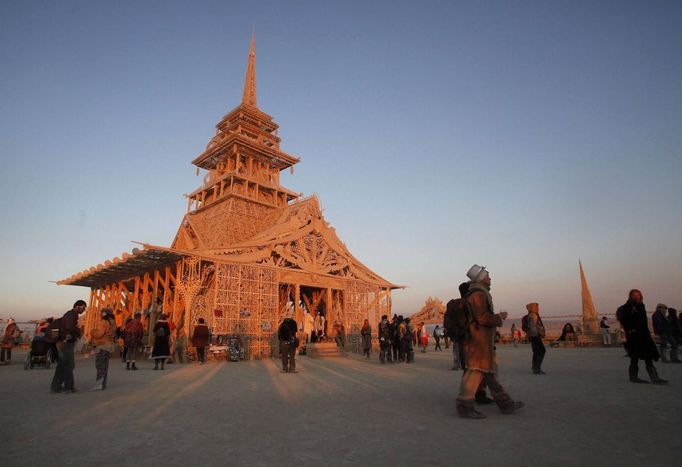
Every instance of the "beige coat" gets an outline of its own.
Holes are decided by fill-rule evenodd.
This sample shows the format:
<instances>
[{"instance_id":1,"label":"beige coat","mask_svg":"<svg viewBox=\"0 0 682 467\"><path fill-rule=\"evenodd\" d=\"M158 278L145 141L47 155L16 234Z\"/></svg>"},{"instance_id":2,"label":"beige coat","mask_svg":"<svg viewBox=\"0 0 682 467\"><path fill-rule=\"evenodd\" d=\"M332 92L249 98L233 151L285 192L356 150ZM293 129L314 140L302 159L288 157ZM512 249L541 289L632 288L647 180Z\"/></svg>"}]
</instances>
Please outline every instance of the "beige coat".
<instances>
[{"instance_id":1,"label":"beige coat","mask_svg":"<svg viewBox=\"0 0 682 467\"><path fill-rule=\"evenodd\" d=\"M483 285L473 283L470 288L470 294L466 300L471 313L472 321L469 328L470 336L465 345L465 359L467 368L487 372L495 372L494 340L496 328L502 326L502 317L498 314L494 314L492 300L488 291Z\"/></svg>"},{"instance_id":2,"label":"beige coat","mask_svg":"<svg viewBox=\"0 0 682 467\"><path fill-rule=\"evenodd\" d=\"M99 319L91 333L91 342L94 348L98 350L104 350L109 352L113 352L116 346L115 342L116 328L115 320L111 320Z\"/></svg>"}]
</instances>

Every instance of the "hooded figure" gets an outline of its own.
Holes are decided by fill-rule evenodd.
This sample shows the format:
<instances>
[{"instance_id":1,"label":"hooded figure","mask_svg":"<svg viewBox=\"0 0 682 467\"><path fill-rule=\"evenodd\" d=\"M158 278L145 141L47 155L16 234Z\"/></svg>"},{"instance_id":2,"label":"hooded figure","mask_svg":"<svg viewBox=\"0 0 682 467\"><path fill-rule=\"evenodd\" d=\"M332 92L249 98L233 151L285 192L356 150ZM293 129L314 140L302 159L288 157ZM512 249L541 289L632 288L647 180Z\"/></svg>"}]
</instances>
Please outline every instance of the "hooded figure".
<instances>
[{"instance_id":1,"label":"hooded figure","mask_svg":"<svg viewBox=\"0 0 682 467\"><path fill-rule=\"evenodd\" d=\"M627 302L617 309L617 318L625 331L626 339L625 347L631 360L629 368L629 378L632 383L644 383L648 382L638 377L638 360L645 360L646 368L652 382L656 384L664 384L668 382L659 377L652 361L657 361L660 357L649 331L647 316L642 294L638 289L632 289L629 293Z\"/></svg>"}]
</instances>

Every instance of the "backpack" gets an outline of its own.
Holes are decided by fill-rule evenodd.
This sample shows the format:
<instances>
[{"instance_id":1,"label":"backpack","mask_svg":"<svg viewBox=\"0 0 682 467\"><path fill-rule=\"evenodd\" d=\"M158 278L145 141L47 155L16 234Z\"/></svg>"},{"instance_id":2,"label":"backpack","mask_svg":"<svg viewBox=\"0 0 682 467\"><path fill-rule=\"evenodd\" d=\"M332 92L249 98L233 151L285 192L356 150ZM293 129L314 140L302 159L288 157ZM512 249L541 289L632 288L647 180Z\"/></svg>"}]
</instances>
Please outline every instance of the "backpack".
<instances>
[{"instance_id":1,"label":"backpack","mask_svg":"<svg viewBox=\"0 0 682 467\"><path fill-rule=\"evenodd\" d=\"M467 338L471 321L471 315L468 309L465 299L460 298L450 300L446 306L446 311L444 315L444 321L443 325L445 329L444 332L447 337L458 341Z\"/></svg>"},{"instance_id":2,"label":"backpack","mask_svg":"<svg viewBox=\"0 0 682 467\"><path fill-rule=\"evenodd\" d=\"M523 331L527 334L529 332L530 328L530 313L522 317L521 323L521 327Z\"/></svg>"}]
</instances>

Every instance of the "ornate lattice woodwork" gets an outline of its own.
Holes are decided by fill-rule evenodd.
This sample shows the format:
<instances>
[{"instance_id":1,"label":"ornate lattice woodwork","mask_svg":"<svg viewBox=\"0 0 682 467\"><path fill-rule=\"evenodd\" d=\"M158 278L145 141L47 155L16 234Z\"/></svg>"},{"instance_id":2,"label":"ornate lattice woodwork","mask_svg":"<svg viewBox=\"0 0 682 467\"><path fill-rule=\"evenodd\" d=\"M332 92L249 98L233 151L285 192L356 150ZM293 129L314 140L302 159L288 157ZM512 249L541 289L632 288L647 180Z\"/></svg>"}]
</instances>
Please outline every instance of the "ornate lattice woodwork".
<instances>
[{"instance_id":1,"label":"ornate lattice woodwork","mask_svg":"<svg viewBox=\"0 0 682 467\"><path fill-rule=\"evenodd\" d=\"M211 324L214 334L239 334L250 358L258 358L272 355L275 331L279 323L279 291L276 270L255 266L218 263L216 267L215 284L215 304Z\"/></svg>"}]
</instances>

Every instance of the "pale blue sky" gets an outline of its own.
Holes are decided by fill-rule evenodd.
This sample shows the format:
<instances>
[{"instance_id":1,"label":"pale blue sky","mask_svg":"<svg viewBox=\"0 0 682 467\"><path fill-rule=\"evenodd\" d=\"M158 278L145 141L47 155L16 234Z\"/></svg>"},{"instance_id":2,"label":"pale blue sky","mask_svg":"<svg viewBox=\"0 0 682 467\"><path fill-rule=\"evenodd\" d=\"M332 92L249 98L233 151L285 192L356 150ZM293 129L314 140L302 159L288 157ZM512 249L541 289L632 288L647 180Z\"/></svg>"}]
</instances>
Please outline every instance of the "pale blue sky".
<instances>
[{"instance_id":1,"label":"pale blue sky","mask_svg":"<svg viewBox=\"0 0 682 467\"><path fill-rule=\"evenodd\" d=\"M292 190L319 194L326 216L355 255L385 278L410 287L394 293L394 311L405 314L418 310L427 296L449 299L474 261L490 267L496 306L519 317L526 302L538 301L546 315L580 312L578 258L582 258L598 310L612 313L633 286L642 289L650 309L659 301L682 308L682 28L682 3L675 1L326 2L322 1L70 2L3 1L0 5L0 192L4 225L0 235L0 317L38 317L61 312L89 292L80 287L58 287L50 283L132 249L131 239L168 246L186 208L183 196L201 183L189 162L204 149L221 117L240 101L251 26L256 23L259 106L281 125L282 149L303 158L294 175L282 180Z\"/></svg>"}]
</instances>

